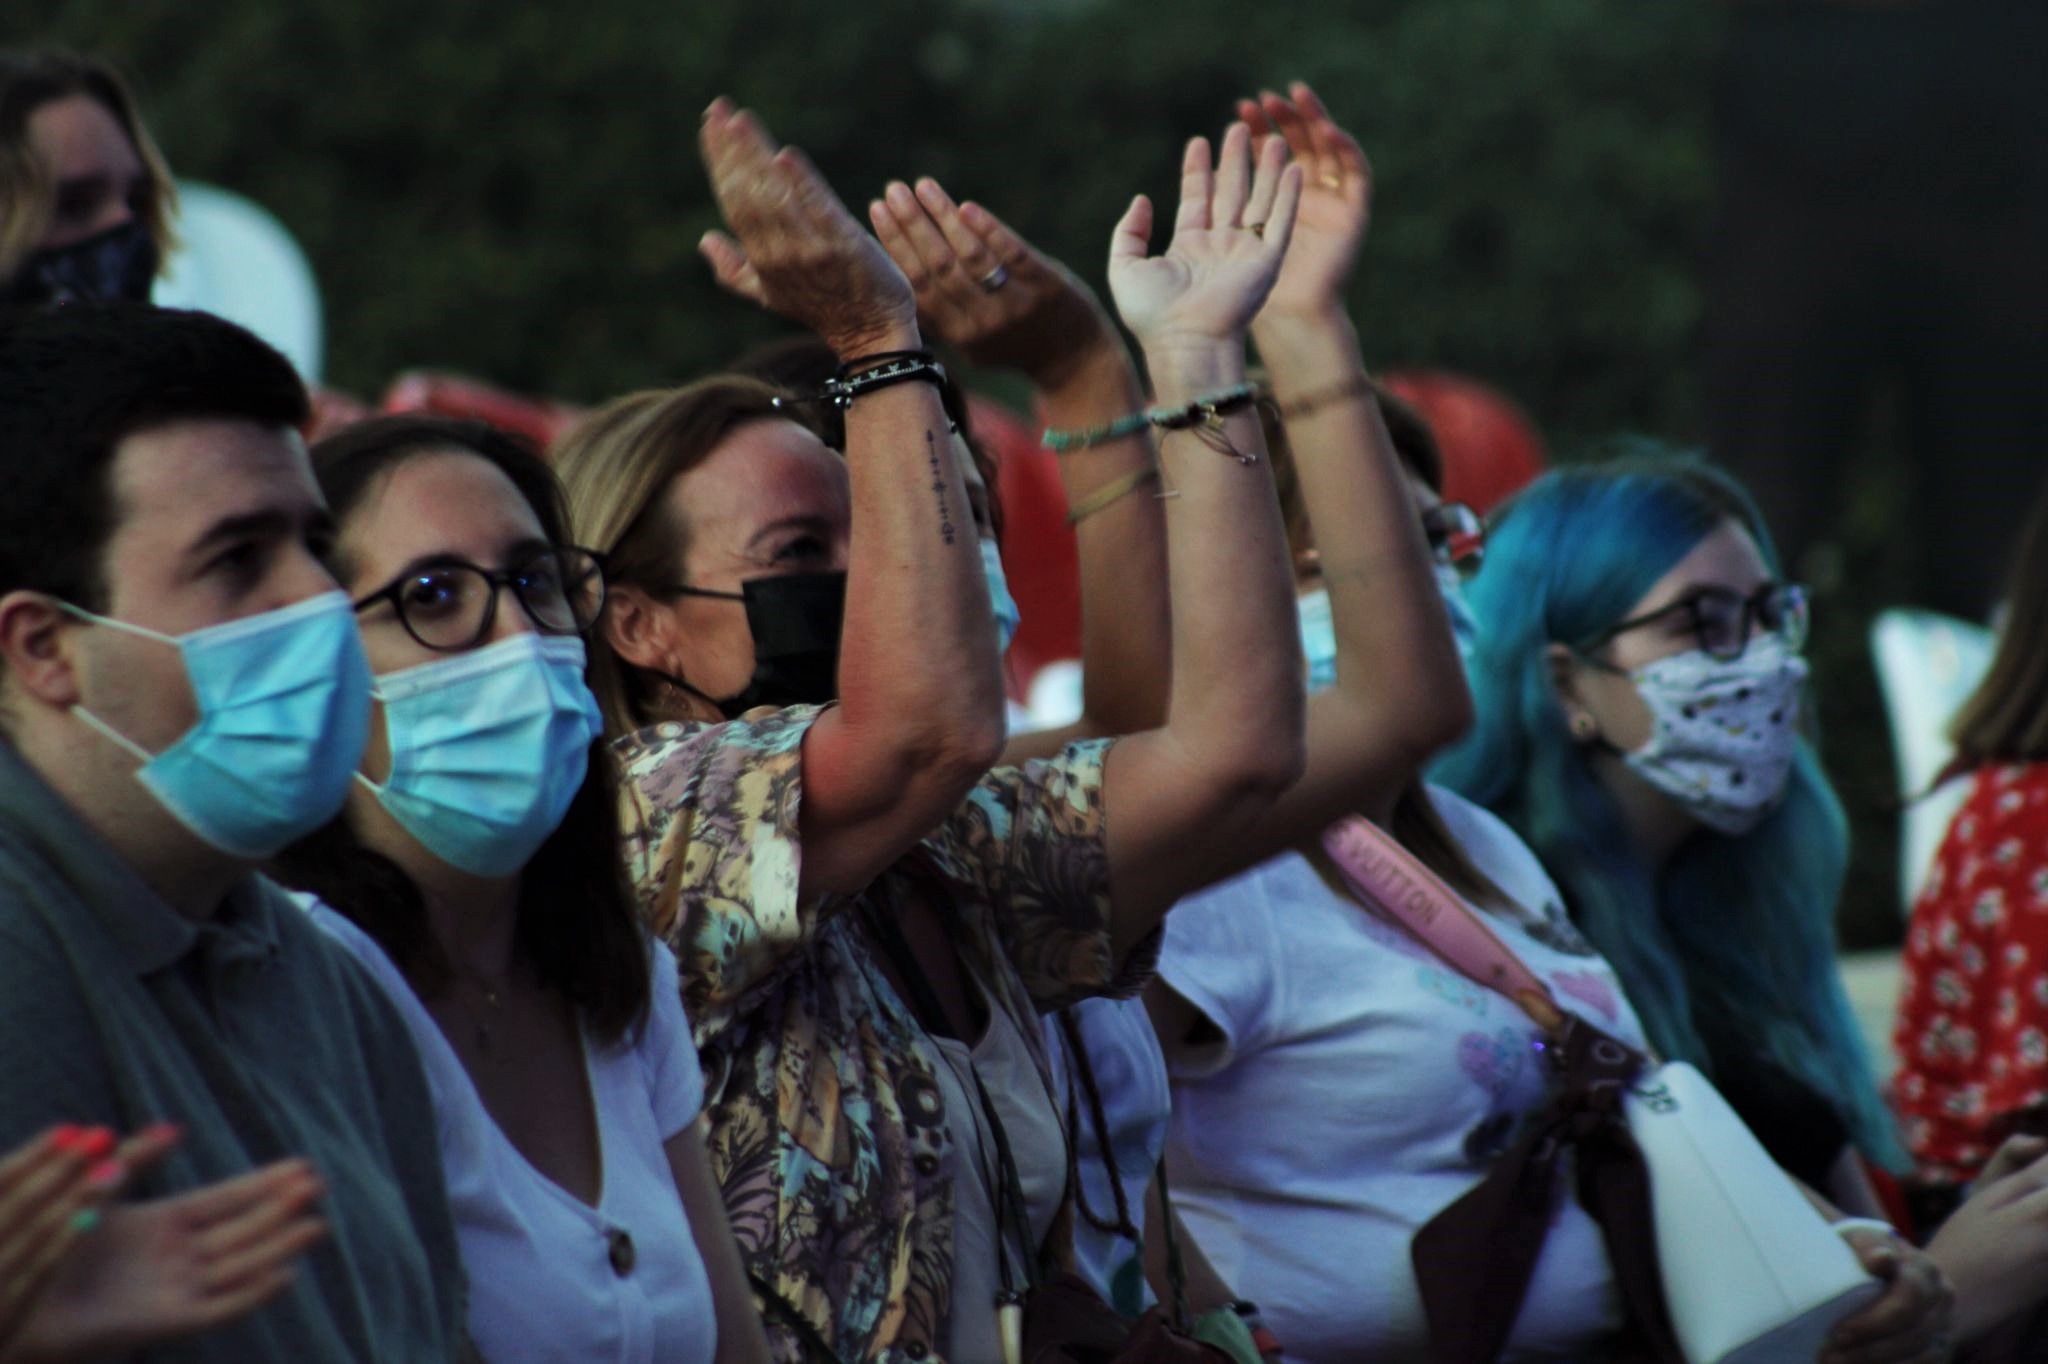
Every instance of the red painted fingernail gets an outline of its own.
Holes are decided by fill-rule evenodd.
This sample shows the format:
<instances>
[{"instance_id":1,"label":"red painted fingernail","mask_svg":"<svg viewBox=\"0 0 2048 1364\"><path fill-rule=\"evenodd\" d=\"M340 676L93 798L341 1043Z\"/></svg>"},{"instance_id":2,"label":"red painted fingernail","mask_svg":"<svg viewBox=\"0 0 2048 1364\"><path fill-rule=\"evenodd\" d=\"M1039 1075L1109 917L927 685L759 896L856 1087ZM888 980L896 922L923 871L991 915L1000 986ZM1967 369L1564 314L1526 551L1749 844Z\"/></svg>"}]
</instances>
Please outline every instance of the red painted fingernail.
<instances>
[{"instance_id":1,"label":"red painted fingernail","mask_svg":"<svg viewBox=\"0 0 2048 1364\"><path fill-rule=\"evenodd\" d=\"M77 1151L81 1142L86 1137L86 1129L73 1124L66 1123L58 1127L50 1136L50 1144L54 1149L69 1153Z\"/></svg>"},{"instance_id":2,"label":"red painted fingernail","mask_svg":"<svg viewBox=\"0 0 2048 1364\"><path fill-rule=\"evenodd\" d=\"M75 1150L81 1157L90 1160L98 1160L110 1154L118 1144L112 1131L103 1127L95 1127L84 1131Z\"/></svg>"},{"instance_id":3,"label":"red painted fingernail","mask_svg":"<svg viewBox=\"0 0 2048 1364\"><path fill-rule=\"evenodd\" d=\"M86 1177L87 1183L95 1189L111 1188L121 1182L126 1172L123 1163L113 1159L101 1160L88 1171Z\"/></svg>"}]
</instances>

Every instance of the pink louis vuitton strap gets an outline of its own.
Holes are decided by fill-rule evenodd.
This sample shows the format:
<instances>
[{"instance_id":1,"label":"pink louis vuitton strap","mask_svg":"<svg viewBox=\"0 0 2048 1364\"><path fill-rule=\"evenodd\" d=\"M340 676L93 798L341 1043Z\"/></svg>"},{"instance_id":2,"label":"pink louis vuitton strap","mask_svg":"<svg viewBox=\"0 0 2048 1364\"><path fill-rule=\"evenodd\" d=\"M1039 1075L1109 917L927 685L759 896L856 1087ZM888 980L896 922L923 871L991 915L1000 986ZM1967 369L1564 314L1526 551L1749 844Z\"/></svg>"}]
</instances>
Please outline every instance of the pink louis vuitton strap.
<instances>
[{"instance_id":1,"label":"pink louis vuitton strap","mask_svg":"<svg viewBox=\"0 0 2048 1364\"><path fill-rule=\"evenodd\" d=\"M1549 987L1507 947L1475 911L1434 872L1388 834L1358 814L1330 824L1322 836L1323 847L1354 893L1395 918L1416 938L1464 975L1517 1004L1546 1033L1557 1034L1566 1020Z\"/></svg>"}]
</instances>

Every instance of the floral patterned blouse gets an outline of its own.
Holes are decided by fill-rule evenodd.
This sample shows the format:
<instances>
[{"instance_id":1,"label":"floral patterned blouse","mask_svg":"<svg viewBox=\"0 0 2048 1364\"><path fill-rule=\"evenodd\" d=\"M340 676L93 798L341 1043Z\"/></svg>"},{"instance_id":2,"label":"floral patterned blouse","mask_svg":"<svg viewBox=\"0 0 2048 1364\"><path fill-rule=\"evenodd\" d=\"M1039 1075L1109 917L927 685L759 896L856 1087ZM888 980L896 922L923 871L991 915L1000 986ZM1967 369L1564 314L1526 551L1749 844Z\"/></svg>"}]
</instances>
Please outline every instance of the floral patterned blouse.
<instances>
[{"instance_id":1,"label":"floral patterned blouse","mask_svg":"<svg viewBox=\"0 0 2048 1364\"><path fill-rule=\"evenodd\" d=\"M1037 1015L1098 993L1130 994L1149 972L1157 940L1119 967L1112 961L1102 776L1107 741L1077 742L1053 760L991 770L940 828L860 895L798 904L801 742L817 707L759 710L724 725L660 724L618 740L626 861L650 925L675 951L706 1077L711 1158L778 1360L922 1361L942 1358L949 1331L955 1149L934 1071L940 1059L884 973L858 907L897 914L913 896L933 896L957 923L962 948L1037 1050Z\"/></svg>"},{"instance_id":2,"label":"floral patterned blouse","mask_svg":"<svg viewBox=\"0 0 2048 1364\"><path fill-rule=\"evenodd\" d=\"M1922 1180L1956 1185L1972 1180L1999 1143L2001 1120L2048 1102L2048 763L1986 765L1978 769L1912 911L1903 961L1904 975L1894 1039L1902 1063L1894 1089L1907 1143Z\"/></svg>"}]
</instances>

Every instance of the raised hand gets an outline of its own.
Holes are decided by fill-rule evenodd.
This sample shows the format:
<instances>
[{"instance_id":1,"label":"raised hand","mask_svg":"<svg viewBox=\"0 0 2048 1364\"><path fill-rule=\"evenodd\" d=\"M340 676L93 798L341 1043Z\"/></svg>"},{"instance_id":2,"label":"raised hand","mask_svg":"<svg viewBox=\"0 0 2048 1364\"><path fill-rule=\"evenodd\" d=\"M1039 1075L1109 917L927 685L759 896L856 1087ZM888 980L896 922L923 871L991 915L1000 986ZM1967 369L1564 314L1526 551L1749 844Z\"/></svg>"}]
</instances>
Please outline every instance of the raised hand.
<instances>
[{"instance_id":1,"label":"raised hand","mask_svg":"<svg viewBox=\"0 0 2048 1364\"><path fill-rule=\"evenodd\" d=\"M327 1225L311 1208L325 1188L308 1162L288 1159L230 1180L151 1202L108 1206L100 1225L70 1250L22 1326L16 1347L24 1358L68 1357L119 1353L226 1324L256 1309L289 1286L297 1258L327 1234Z\"/></svg>"},{"instance_id":2,"label":"raised hand","mask_svg":"<svg viewBox=\"0 0 2048 1364\"><path fill-rule=\"evenodd\" d=\"M1148 256L1154 213L1148 197L1137 195L1114 231L1109 262L1109 282L1119 313L1149 351L1186 343L1211 343L1238 338L1268 296L1286 252L1302 194L1302 169L1286 163L1285 148L1278 139L1267 139L1254 165L1249 130L1240 122L1227 131L1214 165L1206 138L1191 139L1184 153L1180 204L1171 238L1163 255Z\"/></svg>"},{"instance_id":3,"label":"raised hand","mask_svg":"<svg viewBox=\"0 0 2048 1364\"><path fill-rule=\"evenodd\" d=\"M794 147L778 147L757 118L720 97L705 112L699 141L714 194L731 233L708 232L699 246L722 286L811 330L844 358L915 342L915 300L908 282L873 237L864 232L808 159Z\"/></svg>"},{"instance_id":4,"label":"raised hand","mask_svg":"<svg viewBox=\"0 0 2048 1364\"><path fill-rule=\"evenodd\" d=\"M1238 116L1260 146L1277 137L1304 171L1302 196L1293 238L1264 310L1266 316L1306 313L1341 304L1343 290L1350 277L1370 224L1371 169L1357 142L1333 121L1309 85L1296 81L1288 99L1269 91L1238 103Z\"/></svg>"},{"instance_id":5,"label":"raised hand","mask_svg":"<svg viewBox=\"0 0 2048 1364\"><path fill-rule=\"evenodd\" d=\"M1093 293L1061 264L1037 251L988 210L973 201L959 205L929 176L911 186L895 181L869 207L869 218L880 241L914 288L921 325L978 365L1018 370L1042 390L1055 388L1086 359L1090 347L1117 340Z\"/></svg>"}]
</instances>

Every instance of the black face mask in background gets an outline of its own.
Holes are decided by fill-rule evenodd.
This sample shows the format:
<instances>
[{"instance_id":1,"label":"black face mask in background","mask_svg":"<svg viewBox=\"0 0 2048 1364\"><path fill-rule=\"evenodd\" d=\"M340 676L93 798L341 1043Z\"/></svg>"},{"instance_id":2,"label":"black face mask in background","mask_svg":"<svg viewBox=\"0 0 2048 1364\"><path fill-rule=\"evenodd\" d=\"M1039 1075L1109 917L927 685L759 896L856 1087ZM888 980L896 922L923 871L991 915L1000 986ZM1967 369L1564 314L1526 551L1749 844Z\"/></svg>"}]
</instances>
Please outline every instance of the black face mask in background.
<instances>
[{"instance_id":1,"label":"black face mask in background","mask_svg":"<svg viewBox=\"0 0 2048 1364\"><path fill-rule=\"evenodd\" d=\"M133 220L68 246L46 250L31 256L0 294L8 302L34 305L78 302L147 301L161 261L156 244L145 225Z\"/></svg>"},{"instance_id":2,"label":"black face mask in background","mask_svg":"<svg viewBox=\"0 0 2048 1364\"><path fill-rule=\"evenodd\" d=\"M846 574L842 571L763 576L744 580L738 593L679 586L668 589L676 594L743 602L754 644L755 668L748 686L729 698L708 698L730 719L756 707L827 703L836 699L839 643L844 617Z\"/></svg>"}]
</instances>

